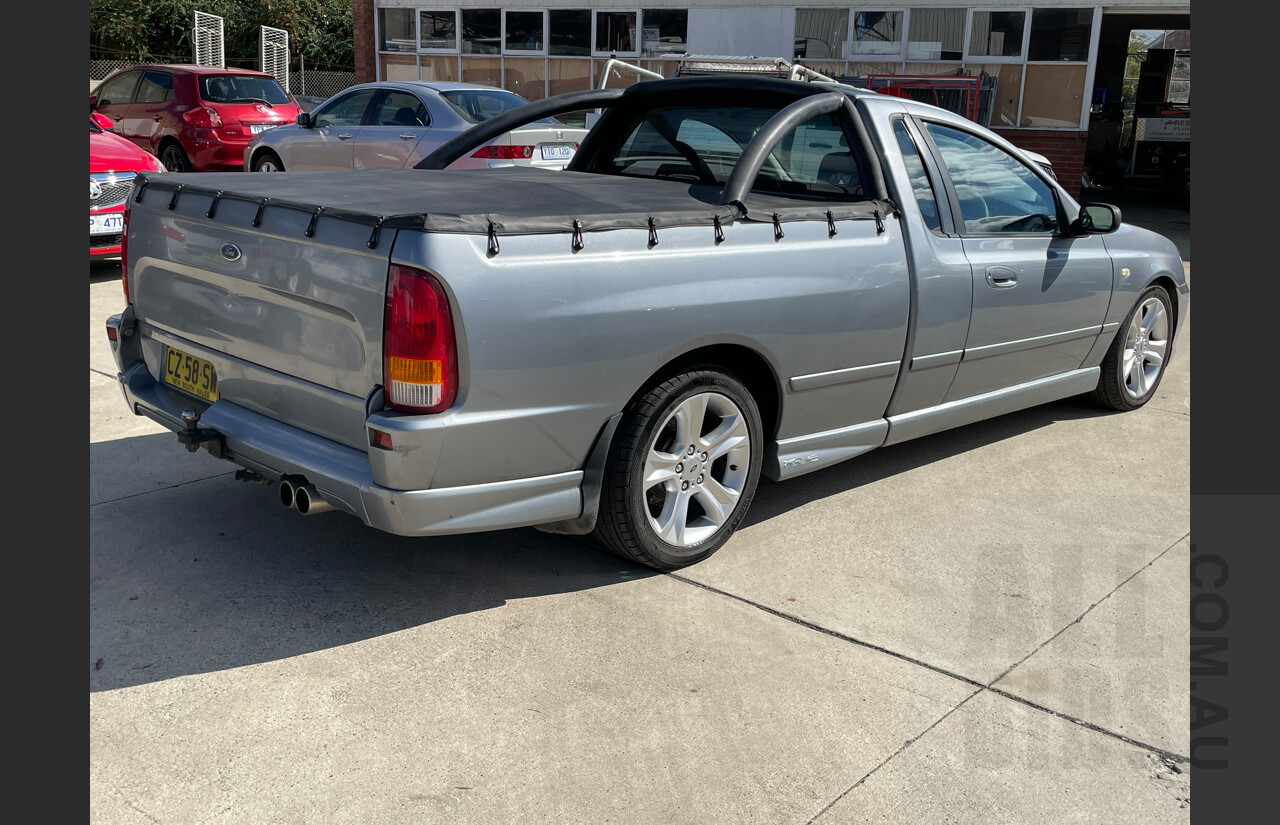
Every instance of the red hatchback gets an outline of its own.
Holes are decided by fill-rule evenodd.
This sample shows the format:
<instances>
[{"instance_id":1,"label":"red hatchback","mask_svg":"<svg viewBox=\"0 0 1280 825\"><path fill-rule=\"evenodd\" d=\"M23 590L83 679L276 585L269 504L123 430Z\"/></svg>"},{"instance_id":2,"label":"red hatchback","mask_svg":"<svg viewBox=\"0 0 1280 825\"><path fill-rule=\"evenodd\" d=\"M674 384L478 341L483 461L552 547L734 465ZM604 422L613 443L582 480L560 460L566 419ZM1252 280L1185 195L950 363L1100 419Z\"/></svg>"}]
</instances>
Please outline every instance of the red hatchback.
<instances>
[{"instance_id":1,"label":"red hatchback","mask_svg":"<svg viewBox=\"0 0 1280 825\"><path fill-rule=\"evenodd\" d=\"M302 110L272 75L258 71L190 65L137 65L117 72L104 79L90 96L90 111L107 115L115 124L114 132L161 158L169 171L235 171L243 168L243 153L252 135L293 121Z\"/></svg>"}]
</instances>

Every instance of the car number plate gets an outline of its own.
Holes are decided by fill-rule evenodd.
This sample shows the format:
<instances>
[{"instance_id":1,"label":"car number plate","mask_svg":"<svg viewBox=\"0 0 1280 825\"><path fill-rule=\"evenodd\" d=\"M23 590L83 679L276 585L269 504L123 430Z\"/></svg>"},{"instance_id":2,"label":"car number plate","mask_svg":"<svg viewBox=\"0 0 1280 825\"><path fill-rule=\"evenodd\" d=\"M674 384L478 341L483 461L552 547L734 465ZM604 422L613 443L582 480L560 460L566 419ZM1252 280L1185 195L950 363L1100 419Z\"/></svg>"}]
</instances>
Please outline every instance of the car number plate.
<instances>
[{"instance_id":1,"label":"car number plate","mask_svg":"<svg viewBox=\"0 0 1280 825\"><path fill-rule=\"evenodd\" d=\"M251 134L258 134L274 128L280 124L253 124L249 126Z\"/></svg>"},{"instance_id":2,"label":"car number plate","mask_svg":"<svg viewBox=\"0 0 1280 825\"><path fill-rule=\"evenodd\" d=\"M115 234L120 234L123 230L123 213L111 213L113 214L90 215L90 235Z\"/></svg>"},{"instance_id":3,"label":"car number plate","mask_svg":"<svg viewBox=\"0 0 1280 825\"><path fill-rule=\"evenodd\" d=\"M215 368L211 363L171 347L166 347L164 380L168 384L210 402L216 402L219 398L218 381Z\"/></svg>"},{"instance_id":4,"label":"car number plate","mask_svg":"<svg viewBox=\"0 0 1280 825\"><path fill-rule=\"evenodd\" d=\"M568 160L572 159L574 152L574 147L570 144L546 144L541 146L541 156L543 160Z\"/></svg>"}]
</instances>

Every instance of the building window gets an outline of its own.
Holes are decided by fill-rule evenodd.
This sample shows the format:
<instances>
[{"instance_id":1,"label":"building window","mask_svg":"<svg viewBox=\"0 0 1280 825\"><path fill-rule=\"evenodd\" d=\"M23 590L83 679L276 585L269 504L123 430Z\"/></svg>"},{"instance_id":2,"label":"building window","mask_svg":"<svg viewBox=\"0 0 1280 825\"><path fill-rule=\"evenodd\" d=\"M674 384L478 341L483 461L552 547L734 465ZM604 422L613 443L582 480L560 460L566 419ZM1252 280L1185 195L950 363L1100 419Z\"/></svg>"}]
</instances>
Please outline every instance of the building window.
<instances>
[{"instance_id":1,"label":"building window","mask_svg":"<svg viewBox=\"0 0 1280 825\"><path fill-rule=\"evenodd\" d=\"M850 51L852 55L882 55L901 56L903 51L903 13L899 11L856 11L853 18L852 39Z\"/></svg>"},{"instance_id":2,"label":"building window","mask_svg":"<svg viewBox=\"0 0 1280 825\"><path fill-rule=\"evenodd\" d=\"M1088 60L1091 40L1093 9L1037 9L1033 11L1030 30L1028 61L1073 61L1084 62Z\"/></svg>"},{"instance_id":3,"label":"building window","mask_svg":"<svg viewBox=\"0 0 1280 825\"><path fill-rule=\"evenodd\" d=\"M550 10L548 49L549 54L555 56L590 56L591 47L591 11L587 9L575 9L571 10Z\"/></svg>"},{"instance_id":4,"label":"building window","mask_svg":"<svg viewBox=\"0 0 1280 825\"><path fill-rule=\"evenodd\" d=\"M461 10L462 32L462 54L499 54L501 42L501 11L496 9L465 9Z\"/></svg>"},{"instance_id":5,"label":"building window","mask_svg":"<svg viewBox=\"0 0 1280 825\"><path fill-rule=\"evenodd\" d=\"M379 50L393 52L417 52L415 10L411 8L379 8L377 18L379 34Z\"/></svg>"},{"instance_id":6,"label":"building window","mask_svg":"<svg viewBox=\"0 0 1280 825\"><path fill-rule=\"evenodd\" d=\"M546 12L539 10L509 10L504 13L504 51L509 52L534 53L544 53L546 49Z\"/></svg>"},{"instance_id":7,"label":"building window","mask_svg":"<svg viewBox=\"0 0 1280 825\"><path fill-rule=\"evenodd\" d=\"M595 16L595 38L594 51L604 57L611 54L637 56L638 52L637 11L596 11Z\"/></svg>"},{"instance_id":8,"label":"building window","mask_svg":"<svg viewBox=\"0 0 1280 825\"><path fill-rule=\"evenodd\" d=\"M684 9L662 9L660 10L643 10L641 16L642 31L641 40L641 51L644 56L651 57L667 54L682 54L687 52L688 11Z\"/></svg>"},{"instance_id":9,"label":"building window","mask_svg":"<svg viewBox=\"0 0 1280 825\"><path fill-rule=\"evenodd\" d=\"M911 61L931 61L944 60L957 61L962 59L964 43L966 11L961 8L911 8L908 22L909 32L906 60Z\"/></svg>"},{"instance_id":10,"label":"building window","mask_svg":"<svg viewBox=\"0 0 1280 825\"><path fill-rule=\"evenodd\" d=\"M980 11L974 10L972 14L968 52L970 56L1020 58L1022 54L1023 39L1027 13L1023 11Z\"/></svg>"},{"instance_id":11,"label":"building window","mask_svg":"<svg viewBox=\"0 0 1280 825\"><path fill-rule=\"evenodd\" d=\"M795 11L795 32L794 57L798 59L812 60L843 59L846 55L846 46L848 34L849 10L840 8L805 9L801 8Z\"/></svg>"},{"instance_id":12,"label":"building window","mask_svg":"<svg viewBox=\"0 0 1280 825\"><path fill-rule=\"evenodd\" d=\"M453 10L443 11L419 10L419 47L421 51L434 52L454 52L458 51L457 28L457 12Z\"/></svg>"}]
</instances>

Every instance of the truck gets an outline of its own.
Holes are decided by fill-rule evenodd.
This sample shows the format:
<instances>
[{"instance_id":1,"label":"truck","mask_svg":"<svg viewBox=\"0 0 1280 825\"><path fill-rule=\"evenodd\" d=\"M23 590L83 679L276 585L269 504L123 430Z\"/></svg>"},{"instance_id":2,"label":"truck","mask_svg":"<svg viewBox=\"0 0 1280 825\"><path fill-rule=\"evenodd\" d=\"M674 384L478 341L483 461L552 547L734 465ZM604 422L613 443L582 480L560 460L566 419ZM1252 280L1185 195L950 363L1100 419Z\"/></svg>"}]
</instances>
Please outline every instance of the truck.
<instances>
[{"instance_id":1,"label":"truck","mask_svg":"<svg viewBox=\"0 0 1280 825\"><path fill-rule=\"evenodd\" d=\"M1137 411L1155 395L1189 306L1189 286L1176 245L1154 232L1124 223L1114 204L1078 202L1040 165L1003 138L964 118L930 105L832 83L706 75L550 96L491 119L446 143L411 169L331 172L140 174L128 201L122 270L126 307L105 322L126 405L171 431L187 451L204 450L237 466L236 477L277 489L280 503L304 515L340 510L387 534L424 537L525 527L579 538L641 565L669 571L702 561L730 541L763 477L784 481L890 445L1078 394L1116 411ZM449 163L527 121L588 108L601 112L567 169L448 170Z\"/></svg>"}]
</instances>

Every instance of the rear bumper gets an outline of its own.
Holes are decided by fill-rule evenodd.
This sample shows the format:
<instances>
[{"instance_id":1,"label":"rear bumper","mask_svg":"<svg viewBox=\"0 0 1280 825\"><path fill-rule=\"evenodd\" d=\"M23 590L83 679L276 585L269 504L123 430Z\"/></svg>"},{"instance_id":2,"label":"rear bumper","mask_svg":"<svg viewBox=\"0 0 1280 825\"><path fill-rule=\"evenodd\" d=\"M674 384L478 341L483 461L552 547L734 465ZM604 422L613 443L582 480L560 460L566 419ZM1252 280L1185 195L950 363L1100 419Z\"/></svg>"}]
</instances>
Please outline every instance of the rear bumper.
<instances>
[{"instance_id":1,"label":"rear bumper","mask_svg":"<svg viewBox=\"0 0 1280 825\"><path fill-rule=\"evenodd\" d=\"M130 309L106 322L117 331L112 346L123 396L131 411L152 420L214 454L276 482L286 476L302 476L333 507L358 517L367 525L392 534L408 536L444 535L531 526L580 517L582 510L582 470L535 477L454 487L411 490L393 489L374 483L369 453L287 425L224 400L209 405L155 381L142 359ZM194 422L184 422L184 410L194 414Z\"/></svg>"}]
</instances>

